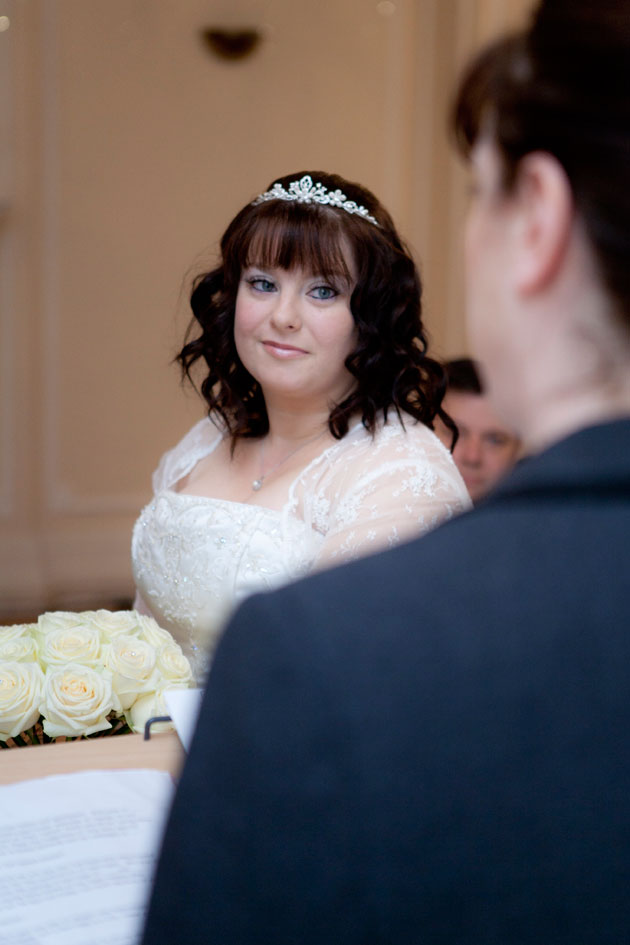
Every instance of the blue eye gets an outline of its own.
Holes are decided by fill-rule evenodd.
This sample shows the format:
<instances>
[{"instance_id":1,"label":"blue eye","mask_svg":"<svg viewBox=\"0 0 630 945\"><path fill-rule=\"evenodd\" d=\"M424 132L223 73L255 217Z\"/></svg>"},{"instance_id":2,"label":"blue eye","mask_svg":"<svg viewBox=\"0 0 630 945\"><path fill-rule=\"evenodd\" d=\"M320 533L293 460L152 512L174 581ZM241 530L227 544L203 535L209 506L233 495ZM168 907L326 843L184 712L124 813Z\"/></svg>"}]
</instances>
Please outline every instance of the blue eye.
<instances>
[{"instance_id":1,"label":"blue eye","mask_svg":"<svg viewBox=\"0 0 630 945\"><path fill-rule=\"evenodd\" d=\"M338 294L336 290L330 286L326 285L321 285L313 288L309 293L315 298L319 300L328 300L334 298Z\"/></svg>"},{"instance_id":2,"label":"blue eye","mask_svg":"<svg viewBox=\"0 0 630 945\"><path fill-rule=\"evenodd\" d=\"M266 278L260 277L252 277L247 280L249 285L251 285L255 290L266 293L275 291L275 284Z\"/></svg>"}]
</instances>

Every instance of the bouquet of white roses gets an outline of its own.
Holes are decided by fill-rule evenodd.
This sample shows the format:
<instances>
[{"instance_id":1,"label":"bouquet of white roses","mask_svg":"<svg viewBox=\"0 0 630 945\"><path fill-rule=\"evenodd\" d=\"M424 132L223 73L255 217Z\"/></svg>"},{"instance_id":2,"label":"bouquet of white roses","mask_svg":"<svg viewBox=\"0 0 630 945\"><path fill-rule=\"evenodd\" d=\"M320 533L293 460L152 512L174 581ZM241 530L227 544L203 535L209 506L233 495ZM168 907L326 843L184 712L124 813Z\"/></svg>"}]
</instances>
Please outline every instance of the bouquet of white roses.
<instances>
[{"instance_id":1,"label":"bouquet of white roses","mask_svg":"<svg viewBox=\"0 0 630 945\"><path fill-rule=\"evenodd\" d=\"M47 740L63 737L72 738L128 728L140 732L149 718L166 715L164 691L173 688L188 688L193 684L190 664L173 638L152 619L132 611L97 610L79 613L49 612L40 616L37 623L0 627L0 743L26 735L22 743L34 742L33 729L40 728Z\"/></svg>"}]
</instances>

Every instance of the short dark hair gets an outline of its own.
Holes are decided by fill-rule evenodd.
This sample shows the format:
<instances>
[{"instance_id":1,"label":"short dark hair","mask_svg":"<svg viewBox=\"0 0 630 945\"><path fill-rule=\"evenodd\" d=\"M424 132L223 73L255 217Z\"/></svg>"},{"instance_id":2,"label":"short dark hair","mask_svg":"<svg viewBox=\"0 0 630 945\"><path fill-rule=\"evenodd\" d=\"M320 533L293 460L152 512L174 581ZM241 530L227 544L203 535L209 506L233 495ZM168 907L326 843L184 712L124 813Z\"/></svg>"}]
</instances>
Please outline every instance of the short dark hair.
<instances>
[{"instance_id":1,"label":"short dark hair","mask_svg":"<svg viewBox=\"0 0 630 945\"><path fill-rule=\"evenodd\" d=\"M630 5L619 0L543 0L535 13L531 29L496 42L475 59L463 76L454 106L453 125L460 148L466 156L481 134L489 129L502 159L505 187L509 190L517 177L519 161L534 150L551 153L563 167L571 184L577 209L584 222L608 293L626 324L630 318L630 180L630 100L628 96L630 73Z\"/></svg>"},{"instance_id":2,"label":"short dark hair","mask_svg":"<svg viewBox=\"0 0 630 945\"><path fill-rule=\"evenodd\" d=\"M484 393L479 371L475 362L470 358L465 357L446 361L445 366L447 377L447 390L451 390L464 393L470 393L480 395Z\"/></svg>"},{"instance_id":3,"label":"short dark hair","mask_svg":"<svg viewBox=\"0 0 630 945\"><path fill-rule=\"evenodd\" d=\"M432 427L435 415L441 412L441 403L446 386L444 367L427 355L428 340L421 318L422 285L417 267L386 210L369 190L340 176L318 171L301 171L277 179L285 187L309 174L313 181L322 183L329 191L341 190L347 198L366 208L378 224L334 206L275 199L258 203L248 203L236 216L221 238L219 265L195 279L191 296L193 319L178 357L183 377L193 381L191 369L200 359L208 370L199 387L211 414L219 414L232 438L260 436L268 432L268 421L262 389L238 358L233 335L236 297L242 270L252 264L285 269L302 268L321 276L349 276L343 252L348 246L353 254L357 277L350 304L357 331L357 344L344 363L356 382L353 389L343 402L334 405L329 416L329 429L337 439L346 434L351 416L359 414L365 427L373 434L379 410L386 416L389 409L408 414Z\"/></svg>"}]
</instances>

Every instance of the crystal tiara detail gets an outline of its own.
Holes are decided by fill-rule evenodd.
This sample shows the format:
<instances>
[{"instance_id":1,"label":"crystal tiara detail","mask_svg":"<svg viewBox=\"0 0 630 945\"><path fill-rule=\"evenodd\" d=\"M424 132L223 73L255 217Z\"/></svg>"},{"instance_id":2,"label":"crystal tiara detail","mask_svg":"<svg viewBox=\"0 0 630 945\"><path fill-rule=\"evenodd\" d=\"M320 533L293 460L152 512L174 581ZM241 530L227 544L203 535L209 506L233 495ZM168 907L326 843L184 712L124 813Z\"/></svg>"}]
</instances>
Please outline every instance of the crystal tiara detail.
<instances>
[{"instance_id":1,"label":"crystal tiara detail","mask_svg":"<svg viewBox=\"0 0 630 945\"><path fill-rule=\"evenodd\" d=\"M378 221L371 215L365 207L359 205L354 201L347 199L345 194L340 190L330 191L320 182L314 184L310 175L305 175L298 181L291 181L288 191L278 182L269 190L255 198L252 202L252 206L275 199L286 201L302 203L316 203L340 208L351 214L360 216L374 225L379 226Z\"/></svg>"}]
</instances>

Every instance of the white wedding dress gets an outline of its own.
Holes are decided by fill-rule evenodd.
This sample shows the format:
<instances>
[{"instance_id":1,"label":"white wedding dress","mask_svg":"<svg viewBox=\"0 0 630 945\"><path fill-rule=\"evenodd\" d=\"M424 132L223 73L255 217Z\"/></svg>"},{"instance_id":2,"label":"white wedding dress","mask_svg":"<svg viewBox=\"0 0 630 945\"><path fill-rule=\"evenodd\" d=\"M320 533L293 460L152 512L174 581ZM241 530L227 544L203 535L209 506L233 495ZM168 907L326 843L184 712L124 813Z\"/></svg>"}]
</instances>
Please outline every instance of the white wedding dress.
<instances>
[{"instance_id":1,"label":"white wedding dress","mask_svg":"<svg viewBox=\"0 0 630 945\"><path fill-rule=\"evenodd\" d=\"M196 424L175 448L164 455L153 477L154 496L135 524L132 542L132 565L139 596L136 606L146 608L164 628L170 631L191 661L196 679L203 682L211 654L226 620L235 605L252 592L277 587L318 568L341 563L423 533L471 505L467 491L448 450L428 428L409 417L403 427L394 413L373 437L358 422L343 439L324 450L299 473L289 487L285 503L279 511L258 505L179 493L176 485L221 442L222 435L207 417Z\"/></svg>"}]
</instances>

